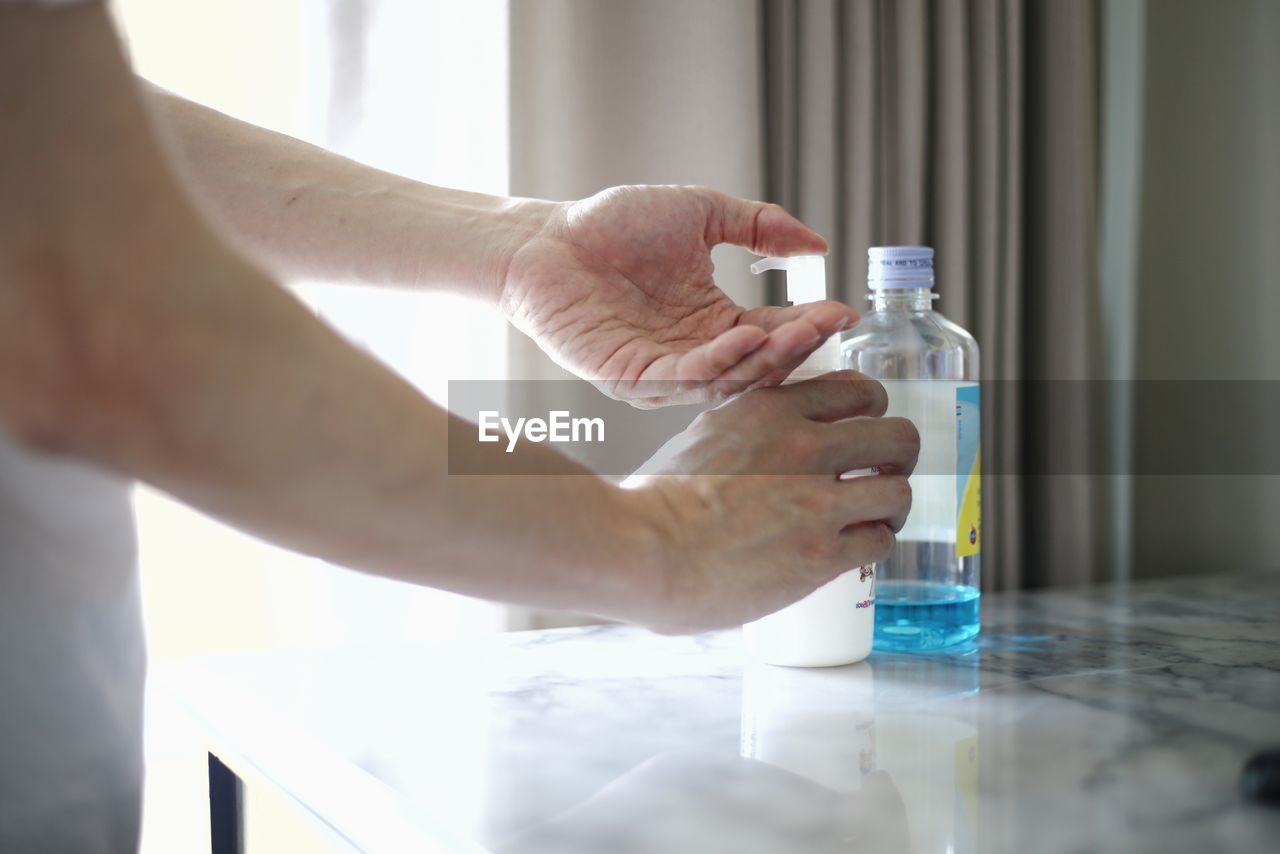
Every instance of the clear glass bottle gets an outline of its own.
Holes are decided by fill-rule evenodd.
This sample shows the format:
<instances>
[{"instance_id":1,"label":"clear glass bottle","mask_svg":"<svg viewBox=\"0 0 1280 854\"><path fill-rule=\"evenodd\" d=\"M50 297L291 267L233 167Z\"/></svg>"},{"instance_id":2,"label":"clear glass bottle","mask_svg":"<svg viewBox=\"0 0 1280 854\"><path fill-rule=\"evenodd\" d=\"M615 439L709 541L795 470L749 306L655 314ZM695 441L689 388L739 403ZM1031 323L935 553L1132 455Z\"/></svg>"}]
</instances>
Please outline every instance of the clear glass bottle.
<instances>
[{"instance_id":1,"label":"clear glass bottle","mask_svg":"<svg viewBox=\"0 0 1280 854\"><path fill-rule=\"evenodd\" d=\"M842 342L842 365L882 381L889 395L889 414L910 418L921 433L921 456L911 480L913 491L912 511L891 556L877 567L874 648L895 651L936 649L967 641L979 633L981 522L979 388L979 351L975 339L965 330L933 310L933 249L925 247L874 247L869 250L868 282L872 307Z\"/></svg>"}]
</instances>

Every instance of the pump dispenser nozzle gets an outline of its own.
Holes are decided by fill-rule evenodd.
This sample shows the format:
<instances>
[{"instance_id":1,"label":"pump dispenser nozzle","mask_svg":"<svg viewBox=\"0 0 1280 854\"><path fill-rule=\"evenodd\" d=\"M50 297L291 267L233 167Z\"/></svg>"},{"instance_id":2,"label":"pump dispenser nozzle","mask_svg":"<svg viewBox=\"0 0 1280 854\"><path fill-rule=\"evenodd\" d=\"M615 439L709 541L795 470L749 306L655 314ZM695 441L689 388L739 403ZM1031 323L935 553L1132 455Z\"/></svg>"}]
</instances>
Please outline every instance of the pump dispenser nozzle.
<instances>
[{"instance_id":1,"label":"pump dispenser nozzle","mask_svg":"<svg viewBox=\"0 0 1280 854\"><path fill-rule=\"evenodd\" d=\"M787 297L790 302L797 305L826 299L826 285L825 258L821 256L794 256L790 257L766 257L752 264L750 269L753 274L759 274L768 270L784 270L787 274Z\"/></svg>"},{"instance_id":2,"label":"pump dispenser nozzle","mask_svg":"<svg viewBox=\"0 0 1280 854\"><path fill-rule=\"evenodd\" d=\"M750 270L755 274L774 269L785 270L787 277L787 297L792 304L798 305L826 299L825 257L821 256L794 256L790 257L766 257L752 264ZM802 379L840 369L841 361L839 336L835 335L826 340L792 375L792 379Z\"/></svg>"}]
</instances>

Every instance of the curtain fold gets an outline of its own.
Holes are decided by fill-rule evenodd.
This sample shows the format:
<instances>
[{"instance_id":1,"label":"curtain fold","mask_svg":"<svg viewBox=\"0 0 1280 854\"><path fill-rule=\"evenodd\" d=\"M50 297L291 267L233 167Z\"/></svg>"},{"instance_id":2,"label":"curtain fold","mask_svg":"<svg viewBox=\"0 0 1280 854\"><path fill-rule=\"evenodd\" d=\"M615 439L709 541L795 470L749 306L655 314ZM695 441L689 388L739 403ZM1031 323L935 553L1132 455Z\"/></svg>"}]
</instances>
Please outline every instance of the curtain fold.
<instances>
[{"instance_id":1,"label":"curtain fold","mask_svg":"<svg viewBox=\"0 0 1280 854\"><path fill-rule=\"evenodd\" d=\"M1101 379L1097 249L1098 115L1097 7L1095 2L1028 2L1020 0L762 0L762 94L767 198L787 207L831 239L830 277L844 301L863 306L865 250L871 245L924 244L936 247L941 310L976 335L983 352L984 400L986 541L984 583L989 589L1080 582L1108 576L1106 491L1100 478L1083 475L1021 476L1052 461L1054 470L1090 472L1105 449L1105 411L1056 404L1043 381Z\"/></svg>"}]
</instances>

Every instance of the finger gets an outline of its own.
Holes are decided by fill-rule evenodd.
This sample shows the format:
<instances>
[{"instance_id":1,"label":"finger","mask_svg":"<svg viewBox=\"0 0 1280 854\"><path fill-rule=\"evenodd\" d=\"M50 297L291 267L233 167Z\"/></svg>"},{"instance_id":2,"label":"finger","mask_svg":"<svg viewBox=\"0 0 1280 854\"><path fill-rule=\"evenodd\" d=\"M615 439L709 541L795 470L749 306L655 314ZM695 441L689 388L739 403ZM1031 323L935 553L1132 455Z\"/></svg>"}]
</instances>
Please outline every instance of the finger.
<instances>
[{"instance_id":1,"label":"finger","mask_svg":"<svg viewBox=\"0 0 1280 854\"><path fill-rule=\"evenodd\" d=\"M720 229L712 233L713 243L727 242L742 246L760 255L825 254L828 250L827 243L821 236L777 205L737 198L714 191L706 191L718 215Z\"/></svg>"},{"instance_id":2,"label":"finger","mask_svg":"<svg viewBox=\"0 0 1280 854\"><path fill-rule=\"evenodd\" d=\"M727 368L739 363L767 340L768 334L758 327L744 326L731 329L712 340L688 351L680 352L651 345L642 356L649 360L633 381L609 383L605 378L597 381L611 397L628 400L635 407L644 409L667 405L704 402L729 395L733 391L711 382ZM627 366L610 364L606 365L606 373L614 375L626 374Z\"/></svg>"},{"instance_id":3,"label":"finger","mask_svg":"<svg viewBox=\"0 0 1280 854\"><path fill-rule=\"evenodd\" d=\"M850 568L876 563L888 557L892 551L896 542L895 534L886 523L877 521L853 525L840 533L841 553L841 563Z\"/></svg>"},{"instance_id":4,"label":"finger","mask_svg":"<svg viewBox=\"0 0 1280 854\"><path fill-rule=\"evenodd\" d=\"M713 401L750 389L778 384L788 376L828 337L815 326L807 314L785 323L764 336L760 327L739 325L705 344L684 353L668 352L654 359L629 388L628 399L639 408ZM839 311L819 313L818 321L824 329L833 331L840 327L843 316Z\"/></svg>"},{"instance_id":5,"label":"finger","mask_svg":"<svg viewBox=\"0 0 1280 854\"><path fill-rule=\"evenodd\" d=\"M744 390L780 373L783 377L801 363L822 342L822 337L812 325L803 319L782 325L771 332L764 343L734 366L723 372L716 380L717 390L729 394Z\"/></svg>"},{"instance_id":6,"label":"finger","mask_svg":"<svg viewBox=\"0 0 1280 854\"><path fill-rule=\"evenodd\" d=\"M789 376L831 336L851 327L858 319L857 313L840 303L832 301L789 307L768 307L745 312L739 323L755 320L769 329L775 329L793 322L805 322L813 326L819 333L816 343L791 353L789 357L778 362L770 372L754 380L749 387L753 389L777 385Z\"/></svg>"},{"instance_id":7,"label":"finger","mask_svg":"<svg viewBox=\"0 0 1280 854\"><path fill-rule=\"evenodd\" d=\"M632 397L625 400L634 408L646 410L679 405L688 405L720 402L733 393L716 381L706 383L688 384L678 390L666 395L642 397Z\"/></svg>"},{"instance_id":8,"label":"finger","mask_svg":"<svg viewBox=\"0 0 1280 854\"><path fill-rule=\"evenodd\" d=\"M878 467L882 469L908 475L914 471L920 448L920 438L917 428L908 419L895 417L859 418L823 425L822 429L828 433L823 444L827 454L824 458L830 470L840 473L848 471Z\"/></svg>"},{"instance_id":9,"label":"finger","mask_svg":"<svg viewBox=\"0 0 1280 854\"><path fill-rule=\"evenodd\" d=\"M672 377L679 382L668 392L659 393L670 402L696 402L718 399L750 388L780 383L830 336L856 322L857 313L839 303L825 300L821 303L801 307L755 310L743 313L768 324L769 336L762 335L766 327L740 319L737 326L713 340L673 359L671 354L659 358L644 371L643 380ZM694 394L700 384L712 379L716 381L713 388Z\"/></svg>"},{"instance_id":10,"label":"finger","mask_svg":"<svg viewBox=\"0 0 1280 854\"><path fill-rule=\"evenodd\" d=\"M841 370L772 390L769 394L782 398L801 415L811 420L822 422L832 422L857 416L883 416L888 407L888 398L883 386L874 379L852 370Z\"/></svg>"},{"instance_id":11,"label":"finger","mask_svg":"<svg viewBox=\"0 0 1280 854\"><path fill-rule=\"evenodd\" d=\"M860 477L845 481L838 481L834 483L835 497L832 509L832 520L840 529L869 522L884 522L895 533L901 530L911 509L912 493L908 478L904 476L883 474Z\"/></svg>"},{"instance_id":12,"label":"finger","mask_svg":"<svg viewBox=\"0 0 1280 854\"><path fill-rule=\"evenodd\" d=\"M818 343L813 348L796 352L793 357L780 364L769 374L756 380L750 387L755 388L776 385L784 380L803 363L806 358L830 336L852 327L858 321L857 313L840 303L831 301L789 307L766 307L745 312L739 323L754 321L765 328L771 330L795 320L803 320L814 326L820 336Z\"/></svg>"},{"instance_id":13,"label":"finger","mask_svg":"<svg viewBox=\"0 0 1280 854\"><path fill-rule=\"evenodd\" d=\"M830 300L816 302L793 306L777 307L773 306L751 309L743 313L738 320L738 325L754 325L769 331L789 321L802 318L808 320L825 336L852 328L859 318L858 312L843 303Z\"/></svg>"},{"instance_id":14,"label":"finger","mask_svg":"<svg viewBox=\"0 0 1280 854\"><path fill-rule=\"evenodd\" d=\"M734 393L733 387L715 380L703 382L689 380L684 382L666 381L653 382L639 381L623 387L597 384L606 395L625 402L637 409L647 410L676 405L702 404L720 401Z\"/></svg>"},{"instance_id":15,"label":"finger","mask_svg":"<svg viewBox=\"0 0 1280 854\"><path fill-rule=\"evenodd\" d=\"M738 326L727 331L713 339L681 355L675 365L675 377L679 384L673 392L682 391L689 387L713 380L760 348L769 337L767 331L755 326Z\"/></svg>"}]
</instances>

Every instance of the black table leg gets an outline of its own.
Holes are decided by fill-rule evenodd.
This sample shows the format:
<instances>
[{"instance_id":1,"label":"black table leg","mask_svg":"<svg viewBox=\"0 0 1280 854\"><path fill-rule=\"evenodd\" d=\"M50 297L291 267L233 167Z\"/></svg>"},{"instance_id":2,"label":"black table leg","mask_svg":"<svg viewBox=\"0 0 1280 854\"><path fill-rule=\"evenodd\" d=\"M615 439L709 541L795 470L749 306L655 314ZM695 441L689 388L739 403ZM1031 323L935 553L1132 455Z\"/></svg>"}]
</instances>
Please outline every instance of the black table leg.
<instances>
[{"instance_id":1,"label":"black table leg","mask_svg":"<svg viewBox=\"0 0 1280 854\"><path fill-rule=\"evenodd\" d=\"M243 854L243 828L241 794L241 782L232 770L210 752L208 759L211 852L215 854Z\"/></svg>"}]
</instances>

